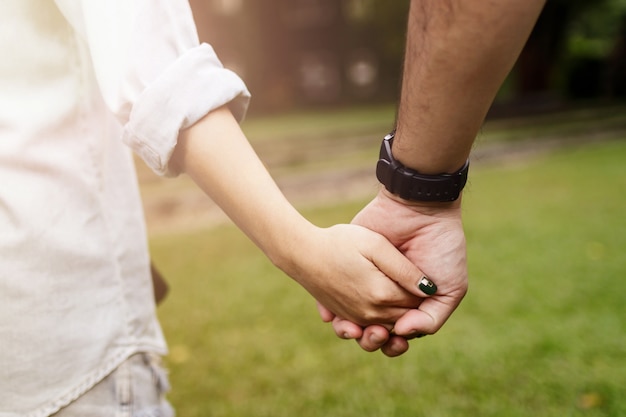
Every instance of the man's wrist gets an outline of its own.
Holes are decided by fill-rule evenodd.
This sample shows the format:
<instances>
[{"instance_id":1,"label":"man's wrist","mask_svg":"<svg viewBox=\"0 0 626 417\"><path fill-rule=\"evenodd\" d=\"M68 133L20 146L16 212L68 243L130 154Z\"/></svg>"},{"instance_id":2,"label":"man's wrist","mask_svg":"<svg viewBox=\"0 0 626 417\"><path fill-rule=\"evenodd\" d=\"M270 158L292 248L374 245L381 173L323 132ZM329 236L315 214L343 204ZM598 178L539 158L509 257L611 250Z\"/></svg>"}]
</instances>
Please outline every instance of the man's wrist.
<instances>
[{"instance_id":1,"label":"man's wrist","mask_svg":"<svg viewBox=\"0 0 626 417\"><path fill-rule=\"evenodd\" d=\"M453 201L446 201L442 202L436 201L417 201L404 199L397 195L392 193L381 184L379 194L385 198L413 209L416 211L422 212L423 214L436 213L444 211L460 209L462 204L462 193L460 193L459 197Z\"/></svg>"},{"instance_id":2,"label":"man's wrist","mask_svg":"<svg viewBox=\"0 0 626 417\"><path fill-rule=\"evenodd\" d=\"M380 150L379 158L376 169L376 176L389 192L405 200L421 202L449 202L458 199L466 183L469 170L469 160L467 160L462 168L451 174L445 173L434 175L420 173L413 169L406 167L392 155L392 147L395 134L395 130L383 138Z\"/></svg>"}]
</instances>

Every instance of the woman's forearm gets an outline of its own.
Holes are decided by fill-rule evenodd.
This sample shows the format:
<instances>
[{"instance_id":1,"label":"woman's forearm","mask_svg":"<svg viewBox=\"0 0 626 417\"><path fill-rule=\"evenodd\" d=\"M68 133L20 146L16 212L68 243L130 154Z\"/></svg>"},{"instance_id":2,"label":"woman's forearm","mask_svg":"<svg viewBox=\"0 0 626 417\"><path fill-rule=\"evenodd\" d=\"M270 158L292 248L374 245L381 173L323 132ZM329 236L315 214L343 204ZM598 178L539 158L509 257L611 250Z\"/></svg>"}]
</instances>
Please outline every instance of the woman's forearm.
<instances>
[{"instance_id":1,"label":"woman's forearm","mask_svg":"<svg viewBox=\"0 0 626 417\"><path fill-rule=\"evenodd\" d=\"M288 246L295 244L299 238L314 226L300 215L286 199L258 157L227 107L223 107L213 111L191 127L181 132L177 146L171 160L174 169L188 174L206 194L211 197L244 233L279 267L283 267L285 254Z\"/></svg>"}]
</instances>

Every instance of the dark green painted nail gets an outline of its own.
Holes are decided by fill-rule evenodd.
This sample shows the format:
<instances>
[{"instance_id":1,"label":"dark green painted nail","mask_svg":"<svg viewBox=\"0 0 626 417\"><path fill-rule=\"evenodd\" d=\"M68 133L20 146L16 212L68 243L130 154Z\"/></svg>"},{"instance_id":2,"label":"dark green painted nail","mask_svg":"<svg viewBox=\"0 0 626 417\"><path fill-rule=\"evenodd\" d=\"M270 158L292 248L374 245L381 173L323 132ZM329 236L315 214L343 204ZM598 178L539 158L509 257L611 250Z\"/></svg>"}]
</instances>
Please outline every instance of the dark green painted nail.
<instances>
[{"instance_id":1,"label":"dark green painted nail","mask_svg":"<svg viewBox=\"0 0 626 417\"><path fill-rule=\"evenodd\" d=\"M419 282L419 286L420 290L421 290L428 295L433 295L437 292L437 287L430 279L425 276L423 276Z\"/></svg>"}]
</instances>

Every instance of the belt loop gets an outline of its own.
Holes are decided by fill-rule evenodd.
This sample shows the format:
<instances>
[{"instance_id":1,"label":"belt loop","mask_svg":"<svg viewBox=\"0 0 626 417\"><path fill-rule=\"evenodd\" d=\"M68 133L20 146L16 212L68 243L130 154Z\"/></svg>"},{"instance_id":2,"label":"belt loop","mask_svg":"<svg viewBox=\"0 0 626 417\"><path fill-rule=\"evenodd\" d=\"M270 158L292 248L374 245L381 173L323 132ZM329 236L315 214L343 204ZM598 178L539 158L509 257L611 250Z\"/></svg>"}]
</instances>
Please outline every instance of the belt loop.
<instances>
[{"instance_id":1,"label":"belt loop","mask_svg":"<svg viewBox=\"0 0 626 417\"><path fill-rule=\"evenodd\" d=\"M120 365L116 372L116 391L118 402L118 408L116 412L116 417L132 417L132 391L131 370L130 357Z\"/></svg>"}]
</instances>

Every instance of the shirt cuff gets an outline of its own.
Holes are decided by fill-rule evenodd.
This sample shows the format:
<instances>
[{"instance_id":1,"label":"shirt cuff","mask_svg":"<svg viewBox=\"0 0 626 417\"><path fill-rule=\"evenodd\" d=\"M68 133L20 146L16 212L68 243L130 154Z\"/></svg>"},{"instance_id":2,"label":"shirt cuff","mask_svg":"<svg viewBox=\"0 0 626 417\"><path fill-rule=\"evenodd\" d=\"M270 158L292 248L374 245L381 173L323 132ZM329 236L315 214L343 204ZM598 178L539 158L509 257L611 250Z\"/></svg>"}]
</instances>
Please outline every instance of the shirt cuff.
<instances>
[{"instance_id":1,"label":"shirt cuff","mask_svg":"<svg viewBox=\"0 0 626 417\"><path fill-rule=\"evenodd\" d=\"M242 80L233 72L223 67L212 47L207 44L202 44L186 52L140 94L131 111L128 123L124 126L123 141L135 151L157 175L173 176L177 174L168 170L168 164L177 142L179 131L191 126L211 111L227 104L238 121L242 121L249 103L250 94Z\"/></svg>"}]
</instances>

